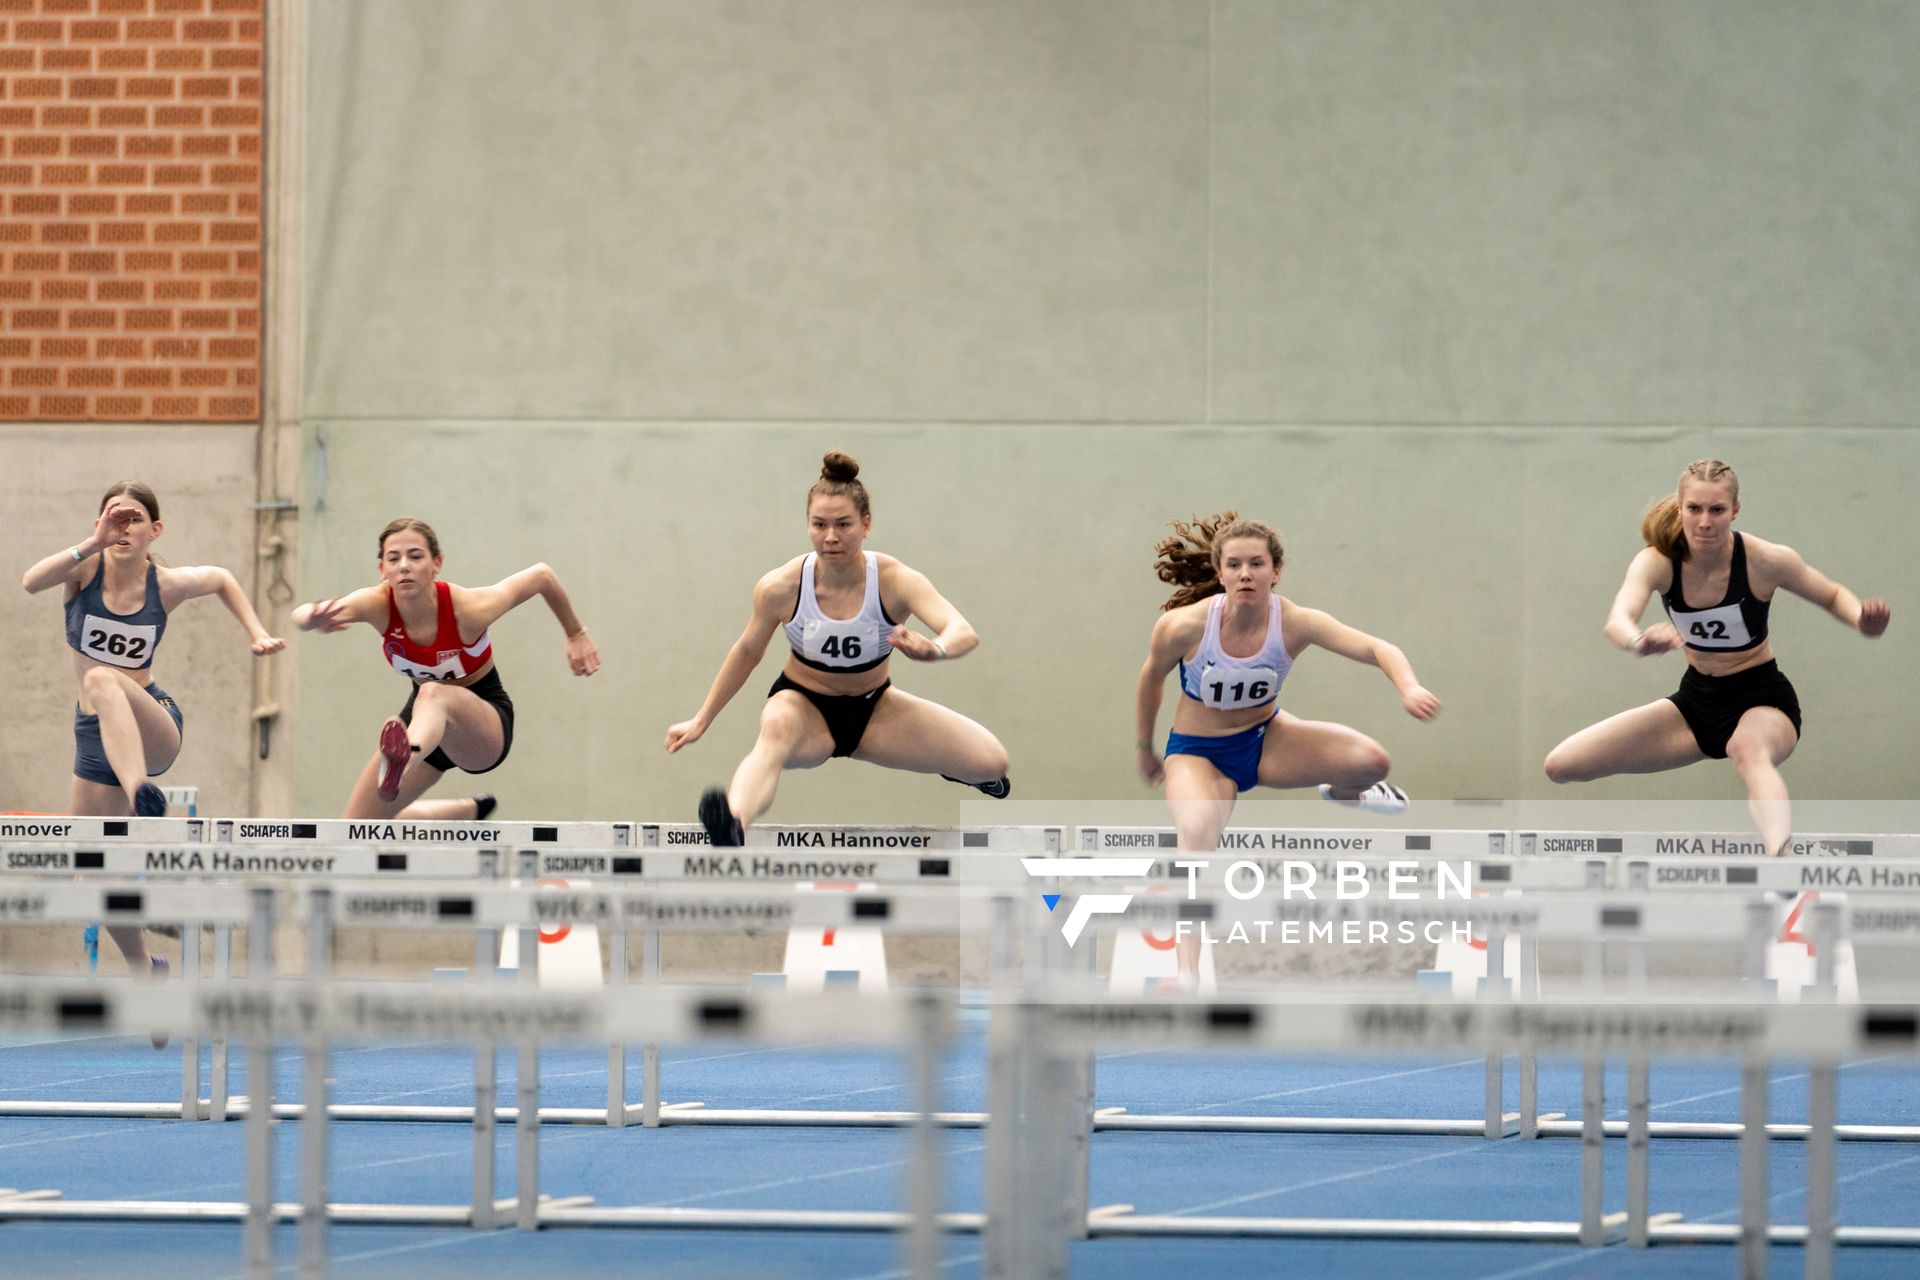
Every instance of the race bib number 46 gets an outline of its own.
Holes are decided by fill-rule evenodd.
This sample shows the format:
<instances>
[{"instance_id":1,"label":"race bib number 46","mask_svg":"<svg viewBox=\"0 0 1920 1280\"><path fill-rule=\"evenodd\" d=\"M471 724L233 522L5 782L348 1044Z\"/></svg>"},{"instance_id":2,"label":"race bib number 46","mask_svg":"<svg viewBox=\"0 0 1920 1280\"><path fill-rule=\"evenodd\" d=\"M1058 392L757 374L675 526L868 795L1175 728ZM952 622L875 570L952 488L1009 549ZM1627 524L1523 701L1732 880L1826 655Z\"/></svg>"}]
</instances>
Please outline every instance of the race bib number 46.
<instances>
[{"instance_id":1,"label":"race bib number 46","mask_svg":"<svg viewBox=\"0 0 1920 1280\"><path fill-rule=\"evenodd\" d=\"M829 666L855 666L871 662L878 656L879 637L878 624L873 621L857 619L845 621L817 619L804 623L802 654L816 663Z\"/></svg>"}]
</instances>

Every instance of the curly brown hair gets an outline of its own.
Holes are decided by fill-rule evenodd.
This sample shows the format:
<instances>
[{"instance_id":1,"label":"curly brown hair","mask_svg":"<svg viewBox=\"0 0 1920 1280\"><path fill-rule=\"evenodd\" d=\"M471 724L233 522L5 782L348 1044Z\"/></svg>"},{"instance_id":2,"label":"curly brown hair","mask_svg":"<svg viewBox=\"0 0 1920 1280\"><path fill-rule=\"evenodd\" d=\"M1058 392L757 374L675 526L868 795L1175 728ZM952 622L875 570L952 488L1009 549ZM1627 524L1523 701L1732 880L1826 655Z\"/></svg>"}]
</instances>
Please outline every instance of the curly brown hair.
<instances>
[{"instance_id":1,"label":"curly brown hair","mask_svg":"<svg viewBox=\"0 0 1920 1280\"><path fill-rule=\"evenodd\" d=\"M1284 562L1284 548L1277 532L1260 521L1240 519L1237 510L1230 509L1215 515L1186 521L1169 521L1174 533L1156 545L1156 576L1177 588L1161 608L1164 612L1203 600L1224 590L1218 578L1219 548L1234 538L1254 538L1266 541L1277 575Z\"/></svg>"}]
</instances>

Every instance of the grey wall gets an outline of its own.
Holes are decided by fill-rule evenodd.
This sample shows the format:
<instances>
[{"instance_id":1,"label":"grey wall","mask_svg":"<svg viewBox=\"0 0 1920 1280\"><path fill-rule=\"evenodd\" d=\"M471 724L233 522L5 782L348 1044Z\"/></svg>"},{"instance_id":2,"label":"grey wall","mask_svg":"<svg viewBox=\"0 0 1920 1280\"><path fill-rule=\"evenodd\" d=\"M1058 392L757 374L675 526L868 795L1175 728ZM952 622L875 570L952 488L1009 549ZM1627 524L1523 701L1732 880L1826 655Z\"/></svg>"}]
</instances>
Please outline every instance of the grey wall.
<instances>
[{"instance_id":1,"label":"grey wall","mask_svg":"<svg viewBox=\"0 0 1920 1280\"><path fill-rule=\"evenodd\" d=\"M671 760L657 750L663 726L696 706L763 570L804 548L800 501L824 447L859 453L878 503L874 544L928 571L987 638L967 662L895 676L991 724L1011 746L1022 797L1131 797L1129 692L1159 592L1147 563L1165 518L1234 505L1278 523L1291 547L1284 591L1403 644L1448 708L1436 726L1414 725L1375 673L1315 655L1287 687L1291 710L1350 721L1385 740L1409 789L1426 796L1544 795L1537 761L1566 731L1672 688L1679 663L1627 659L1597 637L1643 507L1694 456L1727 456L1746 477L1744 525L1897 606L1893 633L1872 645L1792 601L1775 611L1777 647L1810 713L1789 780L1803 798L1911 795L1913 529L1903 498L1920 469L1920 378L1909 350L1920 319L1920 177L1907 158L1920 126L1920 9L1898 3L1610 3L1084 0L1008 3L345 0L313 7L305 419L327 438L327 511L308 467L301 594L315 597L371 580L372 534L402 510L440 526L455 581L482 582L545 558L572 588L609 665L590 683L566 677L553 624L524 610L495 633L521 716L513 763L492 778L523 814L675 816L744 752L773 659L704 742ZM302 639L297 808L333 812L403 689L378 667L370 636ZM786 783L780 817L949 821L959 790L843 764ZM1735 796L1727 769L1596 784L1591 795Z\"/></svg>"}]
</instances>

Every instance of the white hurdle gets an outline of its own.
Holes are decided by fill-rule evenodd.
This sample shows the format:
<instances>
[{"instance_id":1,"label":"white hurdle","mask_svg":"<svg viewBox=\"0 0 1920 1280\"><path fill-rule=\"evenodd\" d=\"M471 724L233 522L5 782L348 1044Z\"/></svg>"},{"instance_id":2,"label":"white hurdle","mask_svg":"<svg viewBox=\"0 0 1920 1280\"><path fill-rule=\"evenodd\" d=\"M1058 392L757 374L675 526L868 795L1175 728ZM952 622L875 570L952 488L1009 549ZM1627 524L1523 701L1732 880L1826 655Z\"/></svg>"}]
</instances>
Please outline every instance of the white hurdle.
<instances>
[{"instance_id":1,"label":"white hurdle","mask_svg":"<svg viewBox=\"0 0 1920 1280\"><path fill-rule=\"evenodd\" d=\"M38 874L229 880L283 879L302 882L381 879L403 887L447 878L489 882L510 872L534 881L591 877L593 883L794 886L856 874L868 884L1026 885L1017 855L1059 851L1061 828L992 826L945 828L825 825L756 827L745 850L713 850L698 825L647 823L424 822L333 820L38 819L0 828L8 838L37 841L12 853L0 844L0 863ZM719 1109L663 1102L658 1045L643 1046L642 1098L626 1099L626 1048L609 1045L606 1108L548 1108L538 1114L542 1122L575 1124L597 1119L609 1125L679 1123L906 1124L907 1112L790 1113ZM201 1098L197 1048L184 1045L181 1104L47 1103L0 1101L0 1114L239 1116L227 1097L225 1042L215 1042L211 1096ZM334 1119L466 1121L472 1108L332 1104ZM336 921L336 928L412 925L406 892L364 903L361 914ZM619 987L632 978L625 927L608 930L608 982ZM642 920L641 982L659 983L659 926ZM491 973L502 936L532 936L481 928L472 972ZM231 925L215 925L215 978L227 976ZM520 1109L497 1106L495 1119L518 1123ZM476 1074L491 1079L491 1064L476 1062ZM189 948L186 972L191 975L198 951ZM299 1115L302 1108L289 1105L275 1115Z\"/></svg>"},{"instance_id":2,"label":"white hurdle","mask_svg":"<svg viewBox=\"0 0 1920 1280\"><path fill-rule=\"evenodd\" d=\"M328 1045L342 1039L400 1040L466 1038L484 1046L497 1037L524 1043L543 1040L588 1044L640 1040L876 1044L912 1053L919 1115L932 1115L938 1055L953 1035L953 1002L928 991L890 997L841 993L810 997L781 992L635 988L589 992L540 991L528 982L459 987L437 984L224 981L137 991L63 980L0 978L0 1029L138 1033L159 1029L197 1036L239 1038L248 1044L253 1098L246 1115L244 1202L72 1201L47 1193L0 1199L0 1220L239 1221L249 1277L275 1275L271 1232L276 1221L299 1223L301 1277L325 1276L327 1222L490 1227L506 1212L523 1231L552 1226L645 1226L864 1230L902 1233L915 1280L938 1275L938 1231L981 1228L978 1215L938 1215L939 1162L929 1123L924 1122L908 1166L913 1188L909 1210L855 1214L809 1211L745 1211L632 1208L593 1209L591 1195L549 1199L538 1191L537 1125L522 1126L514 1198L493 1200L490 1127L476 1123L474 1197L470 1205L338 1203L328 1195L326 1073ZM307 1048L309 1106L319 1121L302 1129L300 1200L295 1205L272 1201L271 1046L289 1039ZM270 917L272 889L254 887L259 923ZM538 1074L522 1083L522 1106L538 1106Z\"/></svg>"},{"instance_id":3,"label":"white hurdle","mask_svg":"<svg viewBox=\"0 0 1920 1280\"><path fill-rule=\"evenodd\" d=\"M1635 1161L1645 1162L1629 1138L1629 1241L1738 1239L1750 1267L1768 1240L1805 1241L1813 1275L1835 1244L1920 1244L1920 1231L1832 1227L1832 1067L1863 1054L1920 1056L1920 1007L1907 1000L1862 1009L1827 1003L1792 1007L1746 1000L1451 1003L1319 990L1227 1003L1126 1002L1087 996L1075 964L1028 965L1022 995L1007 987L996 1002L989 1089L994 1115L1029 1119L989 1128L988 1273L1009 1276L1049 1275L1066 1239L1089 1234L1335 1235L1368 1238L1576 1239L1594 1245L1615 1237L1620 1221L1602 1202L1603 1098L1587 1089L1580 1220L1568 1223L1379 1220L1159 1219L1086 1203L1091 1105L1078 1066L1094 1035L1312 1052L1477 1047L1493 1058L1522 1049L1570 1054L1597 1065L1609 1054L1727 1054L1744 1060L1742 1222L1738 1228L1660 1221L1635 1204ZM23 882L40 895L0 893L32 920L109 908L114 894L161 893L111 908L140 918L171 909L163 891L194 889L211 917L248 920L258 946L275 918L308 920L311 938L325 938L330 924L377 919L450 929L532 928L561 919L638 928L702 930L751 920L770 927L829 927L864 921L891 928L957 930L990 915L998 951L1034 921L1048 921L1034 889L910 882L849 894L797 894L781 880L714 886L684 879L555 893L501 883L412 880L392 872L361 882L283 881L225 885ZM1434 921L1565 938L1633 941L1676 936L1750 942L1755 914L1744 897L1603 887L1599 892L1536 891L1523 898L1312 899L1224 894L1209 880L1195 897L1144 894L1088 925L1097 933L1198 923L1217 928L1273 917L1303 923ZM432 1012L400 983L339 987L368 1034L401 1038L431 1023L441 1036L467 1028L483 1049L494 1035L523 1047L519 1115L541 1115L533 1056L544 1029L526 1009L580 1010L564 993L535 993L526 971L520 984L438 988L452 1012ZM333 1028L330 989L314 979L294 984L170 984L149 994L117 990L133 1030L146 1015L195 1034L244 1033L262 1069L283 1029ZM490 1201L493 1106L475 1105L475 1202L460 1220L483 1226L506 1209L520 1226L776 1225L898 1230L902 1215L687 1217L679 1211L540 1201L537 1125L520 1125L515 1200L504 1208ZM1808 1226L1775 1228L1765 1221L1765 1063L1782 1055L1815 1062ZM624 999L647 1005L665 992L608 988L597 1023L559 1025L561 1040L625 1035ZM270 1079L253 1078L247 1107L249 1167L265 1169L267 1119L288 1113L272 1102ZM1505 867L1509 884L1586 877L1592 867L1541 860ZM325 1153L303 1148L302 1199L324 1204ZM326 1123L325 1069L310 1074L304 1114ZM250 1255L277 1209L260 1195L248 1209ZM1887 894L1878 900L1888 922L1920 915L1920 900ZM0 999L0 1022L50 1007L31 994ZM102 1021L100 987L79 1003L52 1005L79 1021ZM926 1097L908 1117L924 1145L934 1124L947 1122ZM1814 925L1823 940L1846 923L1837 906L1823 903ZM1408 859L1354 859L1364 881ZM980 1222L948 1215L917 1229L978 1229ZM1432 866L1415 864L1415 880L1433 884ZM325 946L314 942L315 970L325 963ZM657 1023L637 1034L667 1039ZM7 984L44 992L60 984ZM930 1058L915 1073L931 1081Z\"/></svg>"}]
</instances>

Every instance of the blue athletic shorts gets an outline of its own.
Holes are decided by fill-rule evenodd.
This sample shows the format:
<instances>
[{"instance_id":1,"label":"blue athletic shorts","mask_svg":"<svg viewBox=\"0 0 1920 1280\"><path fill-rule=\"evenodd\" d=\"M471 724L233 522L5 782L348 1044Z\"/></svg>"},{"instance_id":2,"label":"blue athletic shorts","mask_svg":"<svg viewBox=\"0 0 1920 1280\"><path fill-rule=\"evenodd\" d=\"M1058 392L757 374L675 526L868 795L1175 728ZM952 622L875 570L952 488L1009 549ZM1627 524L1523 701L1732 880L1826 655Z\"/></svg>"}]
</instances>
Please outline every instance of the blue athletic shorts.
<instances>
[{"instance_id":1,"label":"blue athletic shorts","mask_svg":"<svg viewBox=\"0 0 1920 1280\"><path fill-rule=\"evenodd\" d=\"M1270 724L1269 720L1237 733L1224 736L1198 736L1169 731L1164 754L1168 757L1184 754L1197 756L1207 760L1243 792L1259 785L1257 776L1265 734Z\"/></svg>"},{"instance_id":2,"label":"blue athletic shorts","mask_svg":"<svg viewBox=\"0 0 1920 1280\"><path fill-rule=\"evenodd\" d=\"M82 713L76 703L74 727L75 743L73 774L85 780L113 787L122 785L105 757L97 716ZM149 683L145 691L167 711L174 721L177 729L183 731L183 716L175 701L155 683ZM153 777L163 773L165 769L154 771Z\"/></svg>"}]
</instances>

